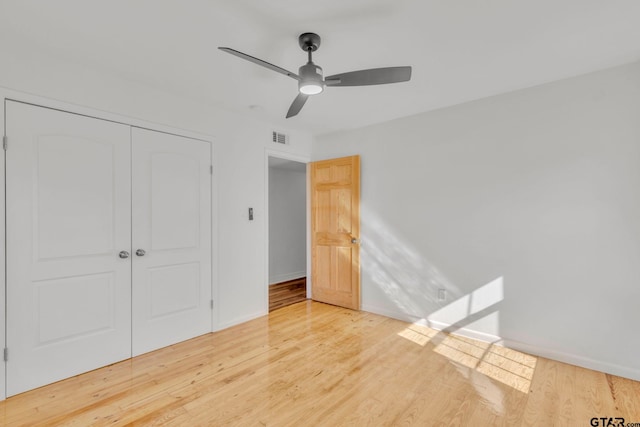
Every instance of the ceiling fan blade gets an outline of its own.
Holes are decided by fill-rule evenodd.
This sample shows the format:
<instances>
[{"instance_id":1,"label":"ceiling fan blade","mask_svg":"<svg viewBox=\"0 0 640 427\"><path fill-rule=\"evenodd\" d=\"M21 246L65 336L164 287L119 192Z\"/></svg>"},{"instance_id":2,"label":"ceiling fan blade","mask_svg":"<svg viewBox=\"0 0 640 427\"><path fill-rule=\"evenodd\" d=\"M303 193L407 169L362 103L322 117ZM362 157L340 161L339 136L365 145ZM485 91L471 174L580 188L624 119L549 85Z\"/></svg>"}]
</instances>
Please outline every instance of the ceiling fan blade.
<instances>
[{"instance_id":1,"label":"ceiling fan blade","mask_svg":"<svg viewBox=\"0 0 640 427\"><path fill-rule=\"evenodd\" d=\"M227 47L219 47L218 49L241 58L282 74L286 75L300 81L300 77L296 74L283 68L277 66L262 60L249 55Z\"/></svg>"},{"instance_id":2,"label":"ceiling fan blade","mask_svg":"<svg viewBox=\"0 0 640 427\"><path fill-rule=\"evenodd\" d=\"M308 98L308 95L303 94L299 93L291 105L287 113L286 118L289 118L294 116L298 114L304 105Z\"/></svg>"},{"instance_id":3,"label":"ceiling fan blade","mask_svg":"<svg viewBox=\"0 0 640 427\"><path fill-rule=\"evenodd\" d=\"M374 85L394 83L409 81L411 77L412 68L409 66L402 66L400 67L392 67L369 69L356 71L333 75L325 78L325 84L328 86L357 86Z\"/></svg>"}]
</instances>

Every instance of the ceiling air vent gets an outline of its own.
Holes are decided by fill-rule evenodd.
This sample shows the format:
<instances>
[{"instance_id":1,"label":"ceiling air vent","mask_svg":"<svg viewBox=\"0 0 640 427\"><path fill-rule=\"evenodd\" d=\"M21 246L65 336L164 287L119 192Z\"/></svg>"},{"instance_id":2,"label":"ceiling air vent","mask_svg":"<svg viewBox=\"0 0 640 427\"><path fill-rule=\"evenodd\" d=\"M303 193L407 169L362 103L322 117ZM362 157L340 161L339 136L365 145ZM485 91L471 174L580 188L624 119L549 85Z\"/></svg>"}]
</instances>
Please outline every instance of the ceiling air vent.
<instances>
[{"instance_id":1,"label":"ceiling air vent","mask_svg":"<svg viewBox=\"0 0 640 427\"><path fill-rule=\"evenodd\" d=\"M289 138L287 134L281 133L273 130L272 135L272 140L274 143L283 144L288 144L289 142Z\"/></svg>"}]
</instances>

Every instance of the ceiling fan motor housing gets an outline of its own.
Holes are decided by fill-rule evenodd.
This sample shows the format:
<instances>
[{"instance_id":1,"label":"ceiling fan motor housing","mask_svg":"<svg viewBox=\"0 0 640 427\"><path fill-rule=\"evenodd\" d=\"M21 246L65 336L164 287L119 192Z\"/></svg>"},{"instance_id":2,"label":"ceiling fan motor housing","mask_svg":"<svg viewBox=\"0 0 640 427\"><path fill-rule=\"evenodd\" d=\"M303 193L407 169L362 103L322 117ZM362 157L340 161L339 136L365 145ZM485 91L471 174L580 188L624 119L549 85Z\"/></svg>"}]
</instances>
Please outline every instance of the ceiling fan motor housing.
<instances>
[{"instance_id":1,"label":"ceiling fan motor housing","mask_svg":"<svg viewBox=\"0 0 640 427\"><path fill-rule=\"evenodd\" d=\"M298 39L300 48L305 51L309 51L315 52L319 48L321 43L321 39L319 35L311 32L300 34Z\"/></svg>"},{"instance_id":2,"label":"ceiling fan motor housing","mask_svg":"<svg viewBox=\"0 0 640 427\"><path fill-rule=\"evenodd\" d=\"M319 66L318 66L312 62L308 62L308 63L300 67L298 73L300 77L299 84L299 88L300 92L309 95L320 93L324 88L323 69Z\"/></svg>"}]
</instances>

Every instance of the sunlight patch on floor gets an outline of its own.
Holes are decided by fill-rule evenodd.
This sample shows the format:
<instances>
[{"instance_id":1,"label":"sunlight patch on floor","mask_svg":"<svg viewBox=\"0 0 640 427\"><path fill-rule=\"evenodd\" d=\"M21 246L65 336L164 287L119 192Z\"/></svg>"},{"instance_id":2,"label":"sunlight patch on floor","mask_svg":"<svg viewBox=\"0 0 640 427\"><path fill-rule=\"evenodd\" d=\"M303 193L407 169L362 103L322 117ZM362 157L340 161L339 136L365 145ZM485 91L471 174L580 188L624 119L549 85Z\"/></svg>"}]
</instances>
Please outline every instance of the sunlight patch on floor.
<instances>
[{"instance_id":1,"label":"sunlight patch on floor","mask_svg":"<svg viewBox=\"0 0 640 427\"><path fill-rule=\"evenodd\" d=\"M490 378L524 393L529 392L536 364L536 357L494 344L482 342L458 336L449 335L439 344L435 347L434 351L454 362L474 370Z\"/></svg>"},{"instance_id":2,"label":"sunlight patch on floor","mask_svg":"<svg viewBox=\"0 0 640 427\"><path fill-rule=\"evenodd\" d=\"M480 360L487 351L491 344L458 336L448 335L434 348L435 352L447 358L464 366L474 369L477 367Z\"/></svg>"},{"instance_id":3,"label":"sunlight patch on floor","mask_svg":"<svg viewBox=\"0 0 640 427\"><path fill-rule=\"evenodd\" d=\"M423 325L416 324L412 324L397 334L400 336L419 345L424 346L435 336L439 333L438 331Z\"/></svg>"},{"instance_id":4,"label":"sunlight patch on floor","mask_svg":"<svg viewBox=\"0 0 640 427\"><path fill-rule=\"evenodd\" d=\"M431 341L435 346L433 351L445 357L458 365L468 368L524 393L529 392L537 361L536 357L495 344L455 335L449 335L445 333L420 324L411 324L401 331L397 335L423 347Z\"/></svg>"},{"instance_id":5,"label":"sunlight patch on floor","mask_svg":"<svg viewBox=\"0 0 640 427\"><path fill-rule=\"evenodd\" d=\"M524 393L529 393L537 359L531 356L498 346L492 345L491 349L480 362L475 370L489 377ZM523 362L515 359L513 357L520 359L528 359ZM501 354L507 352L507 355Z\"/></svg>"}]
</instances>

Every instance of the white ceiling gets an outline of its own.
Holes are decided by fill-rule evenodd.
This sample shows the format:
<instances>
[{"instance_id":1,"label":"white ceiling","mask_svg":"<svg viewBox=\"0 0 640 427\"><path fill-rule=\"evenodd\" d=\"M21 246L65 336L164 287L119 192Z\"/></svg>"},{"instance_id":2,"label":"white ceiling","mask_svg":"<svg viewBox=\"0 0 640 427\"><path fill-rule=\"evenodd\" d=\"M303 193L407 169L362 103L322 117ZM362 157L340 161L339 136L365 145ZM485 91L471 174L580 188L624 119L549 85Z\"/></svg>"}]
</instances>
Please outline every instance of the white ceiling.
<instances>
[{"instance_id":1,"label":"white ceiling","mask_svg":"<svg viewBox=\"0 0 640 427\"><path fill-rule=\"evenodd\" d=\"M640 0L327 0L312 2L289 0L187 0L118 0L102 1L70 0L1 0L0 5L0 37L46 49L80 66L98 67L126 79L267 120L280 127L307 130L316 134L363 126L630 62L640 59ZM306 54L298 47L297 35L310 31L320 34L323 43L313 59L327 75L359 69L412 64L413 74L411 82L375 87L331 88L309 100L298 117L286 120L284 116L297 91L296 81L217 50L218 46L231 47L296 72L306 61Z\"/></svg>"}]
</instances>

